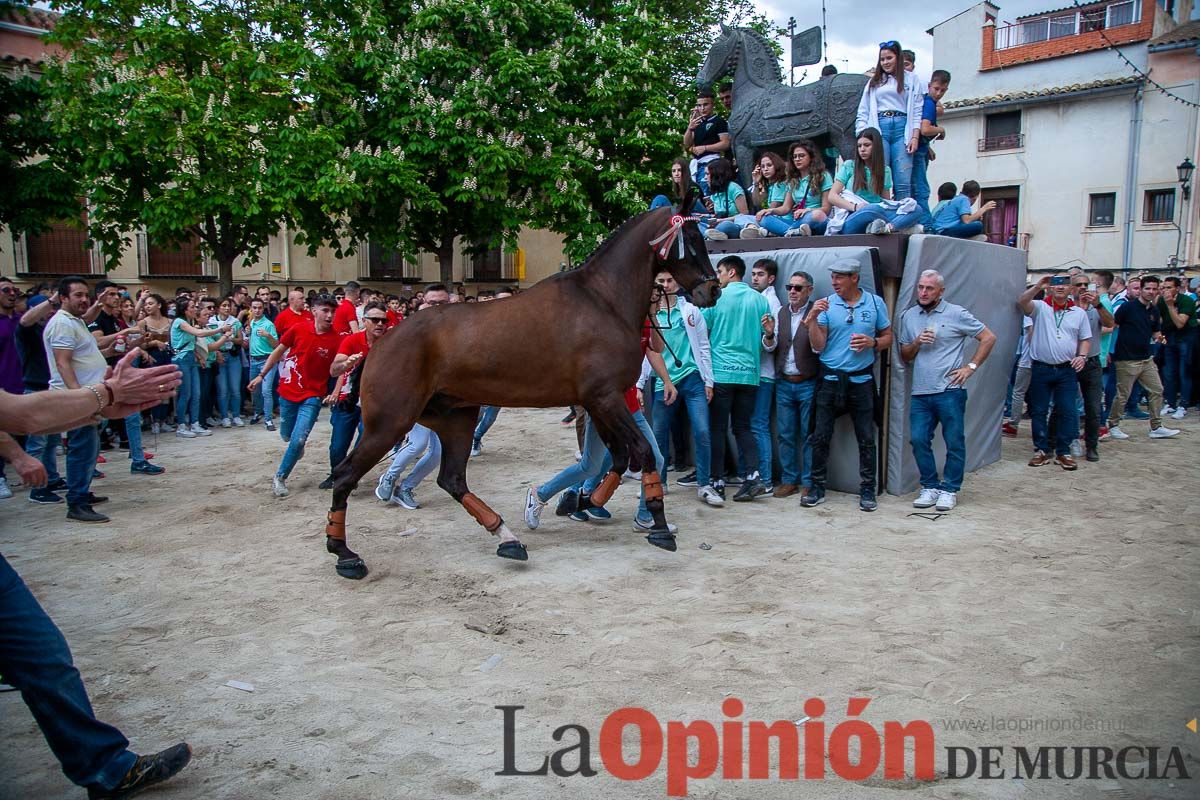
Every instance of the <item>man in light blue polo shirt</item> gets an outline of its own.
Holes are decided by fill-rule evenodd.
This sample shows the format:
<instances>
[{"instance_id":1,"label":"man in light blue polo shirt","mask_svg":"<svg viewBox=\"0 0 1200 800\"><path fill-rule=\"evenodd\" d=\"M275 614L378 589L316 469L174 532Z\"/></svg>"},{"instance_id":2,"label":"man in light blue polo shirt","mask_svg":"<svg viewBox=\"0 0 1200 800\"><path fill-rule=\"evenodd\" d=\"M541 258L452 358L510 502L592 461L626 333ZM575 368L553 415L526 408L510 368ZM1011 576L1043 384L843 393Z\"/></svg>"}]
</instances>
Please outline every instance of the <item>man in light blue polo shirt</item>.
<instances>
[{"instance_id":1,"label":"man in light blue polo shirt","mask_svg":"<svg viewBox=\"0 0 1200 800\"><path fill-rule=\"evenodd\" d=\"M819 352L823 377L816 394L814 430L810 438L812 446L812 487L800 504L811 508L824 501L829 449L836 418L843 413L851 414L860 456L860 510L871 512L877 508L875 475L876 471L875 416L876 390L873 371L876 351L890 348L893 337L885 303L881 297L859 288L861 263L854 259L840 259L829 268L835 293L814 302L805 320L812 349Z\"/></svg>"},{"instance_id":2,"label":"man in light blue polo shirt","mask_svg":"<svg viewBox=\"0 0 1200 800\"><path fill-rule=\"evenodd\" d=\"M949 511L955 507L965 472L966 452L964 423L967 394L965 385L987 357L996 342L996 336L964 308L944 301L944 277L935 270L926 270L918 277L917 303L903 312L899 330L902 360L912 365L910 420L910 443L920 473L921 493L912 505L917 508L935 507L939 511ZM935 429L940 423L947 451L943 476L939 479L935 458L931 447ZM979 344L971 361L964 363L963 358L967 340L977 339Z\"/></svg>"}]
</instances>

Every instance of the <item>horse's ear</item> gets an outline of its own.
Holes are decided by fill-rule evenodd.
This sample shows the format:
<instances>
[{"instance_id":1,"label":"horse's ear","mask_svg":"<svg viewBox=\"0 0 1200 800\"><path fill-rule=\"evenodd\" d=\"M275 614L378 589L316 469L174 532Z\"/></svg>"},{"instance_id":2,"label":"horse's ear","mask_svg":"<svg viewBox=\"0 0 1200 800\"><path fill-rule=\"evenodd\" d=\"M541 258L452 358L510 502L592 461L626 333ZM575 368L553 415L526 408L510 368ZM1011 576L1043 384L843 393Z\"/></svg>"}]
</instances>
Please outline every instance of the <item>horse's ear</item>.
<instances>
[{"instance_id":1,"label":"horse's ear","mask_svg":"<svg viewBox=\"0 0 1200 800\"><path fill-rule=\"evenodd\" d=\"M687 217L691 215L695 204L698 198L699 190L695 184L690 184L687 189L684 196L681 200L677 213L681 216Z\"/></svg>"},{"instance_id":2,"label":"horse's ear","mask_svg":"<svg viewBox=\"0 0 1200 800\"><path fill-rule=\"evenodd\" d=\"M722 36L728 36L732 33L731 29L722 22L718 25Z\"/></svg>"}]
</instances>

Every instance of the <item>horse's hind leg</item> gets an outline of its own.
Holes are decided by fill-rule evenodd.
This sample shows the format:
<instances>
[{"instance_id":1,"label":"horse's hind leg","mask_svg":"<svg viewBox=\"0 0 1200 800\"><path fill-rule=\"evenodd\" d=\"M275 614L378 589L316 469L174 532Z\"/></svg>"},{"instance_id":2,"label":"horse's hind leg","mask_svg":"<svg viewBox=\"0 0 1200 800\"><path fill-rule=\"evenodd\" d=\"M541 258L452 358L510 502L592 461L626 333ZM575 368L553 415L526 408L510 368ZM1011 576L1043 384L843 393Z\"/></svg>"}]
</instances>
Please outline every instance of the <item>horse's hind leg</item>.
<instances>
[{"instance_id":1,"label":"horse's hind leg","mask_svg":"<svg viewBox=\"0 0 1200 800\"><path fill-rule=\"evenodd\" d=\"M478 411L478 407L458 408L437 417L423 419L440 437L442 444L442 460L437 481L438 485L460 503L471 516L490 533L501 537L497 552L500 557L523 561L528 560L527 549L511 531L497 513L469 490L465 477Z\"/></svg>"},{"instance_id":2,"label":"horse's hind leg","mask_svg":"<svg viewBox=\"0 0 1200 800\"><path fill-rule=\"evenodd\" d=\"M336 571L340 576L351 579L360 579L366 576L368 570L362 558L347 546L345 522L349 496L365 474L378 464L396 442L407 433L412 423L405 423L400 431L394 424L382 425L372 424L373 420L368 420L360 439L353 451L333 469L334 484L331 508L327 517L326 538L327 551L338 556Z\"/></svg>"}]
</instances>

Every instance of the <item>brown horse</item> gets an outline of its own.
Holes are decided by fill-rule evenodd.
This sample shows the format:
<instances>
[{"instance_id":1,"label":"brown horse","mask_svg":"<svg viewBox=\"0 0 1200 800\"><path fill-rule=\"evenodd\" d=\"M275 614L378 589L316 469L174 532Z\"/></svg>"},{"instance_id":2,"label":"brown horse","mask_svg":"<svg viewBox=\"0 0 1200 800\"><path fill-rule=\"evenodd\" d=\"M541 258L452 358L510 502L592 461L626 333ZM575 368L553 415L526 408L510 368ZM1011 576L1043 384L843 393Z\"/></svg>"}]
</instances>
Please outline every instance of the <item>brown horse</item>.
<instances>
[{"instance_id":1,"label":"brown horse","mask_svg":"<svg viewBox=\"0 0 1200 800\"><path fill-rule=\"evenodd\" d=\"M337 573L357 580L368 573L363 560L347 546L345 524L347 498L362 478L419 421L440 436L443 450L437 482L488 531L500 537L498 556L526 561L528 551L494 511L468 489L465 473L479 409L483 405L536 408L581 405L586 409L613 458L613 467L593 494L592 504L603 505L620 482L632 452L641 465L654 465L653 453L623 401L624 391L635 383L642 360L640 340L656 272L667 268L700 306L712 306L720 292L701 233L693 220L674 217L671 208L661 208L634 216L605 241L579 270L552 275L521 294L489 303L448 305L422 310L383 337L373 348L363 368L361 397L363 433L353 452L334 470L334 491L327 527L327 549L338 556ZM676 550L664 516L660 477L656 471L643 469L643 489L655 526L647 538L655 546Z\"/></svg>"}]
</instances>

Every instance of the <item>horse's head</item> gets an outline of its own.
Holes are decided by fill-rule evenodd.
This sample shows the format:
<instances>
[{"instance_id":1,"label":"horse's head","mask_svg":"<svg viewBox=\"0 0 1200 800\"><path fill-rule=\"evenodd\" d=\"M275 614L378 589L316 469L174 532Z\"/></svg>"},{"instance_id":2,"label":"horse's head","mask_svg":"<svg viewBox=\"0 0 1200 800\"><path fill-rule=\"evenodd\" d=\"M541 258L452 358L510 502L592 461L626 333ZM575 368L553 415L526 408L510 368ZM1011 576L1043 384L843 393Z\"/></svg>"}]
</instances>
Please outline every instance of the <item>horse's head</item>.
<instances>
[{"instance_id":1,"label":"horse's head","mask_svg":"<svg viewBox=\"0 0 1200 800\"><path fill-rule=\"evenodd\" d=\"M676 241L662 259L663 266L672 274L678 284L689 293L697 306L708 307L716 303L720 293L720 287L709 257L703 236L696 221L687 217L697 200L697 189L691 186L676 213L685 218Z\"/></svg>"},{"instance_id":2,"label":"horse's head","mask_svg":"<svg viewBox=\"0 0 1200 800\"><path fill-rule=\"evenodd\" d=\"M740 35L738 29L726 27L723 23L720 27L720 34L710 49L697 78L697 85L702 88L708 88L735 66Z\"/></svg>"}]
</instances>

